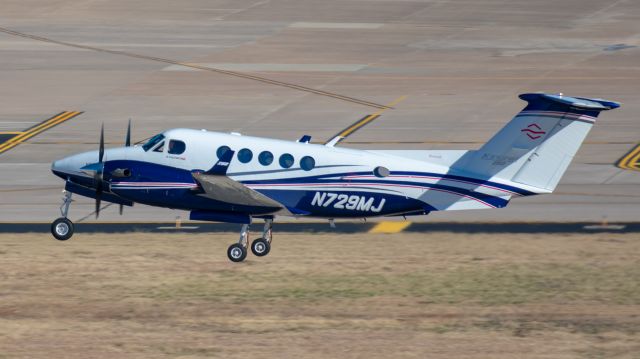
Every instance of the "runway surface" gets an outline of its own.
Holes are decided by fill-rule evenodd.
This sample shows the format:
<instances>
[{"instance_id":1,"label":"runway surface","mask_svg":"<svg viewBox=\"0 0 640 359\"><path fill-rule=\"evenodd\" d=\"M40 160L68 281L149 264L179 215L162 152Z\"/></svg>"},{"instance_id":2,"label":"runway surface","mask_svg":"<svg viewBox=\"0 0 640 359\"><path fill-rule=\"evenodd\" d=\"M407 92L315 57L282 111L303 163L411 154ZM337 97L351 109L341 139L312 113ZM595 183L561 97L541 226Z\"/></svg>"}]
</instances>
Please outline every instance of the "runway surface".
<instances>
[{"instance_id":1,"label":"runway surface","mask_svg":"<svg viewBox=\"0 0 640 359\"><path fill-rule=\"evenodd\" d=\"M514 200L507 209L478 211L433 213L422 221L551 221L598 222L605 217L610 221L637 222L640 211L640 173L615 167L615 162L640 142L640 4L636 1L403 1L365 0L290 1L272 0L151 2L54 0L26 2L3 1L0 28L83 46L78 48L0 33L0 132L21 132L64 111L84 112L0 154L0 222L48 221L58 216L62 185L49 171L51 161L70 154L97 148L100 124L104 122L108 146L123 144L127 120L131 118L136 142L171 127L202 128L294 140L307 133L319 143L378 109L366 104L387 104L404 95L404 100L339 145L360 148L476 149L523 107L518 93L540 91L604 98L622 102L622 108L602 115L555 194ZM141 206L126 211L123 219L112 206L100 215L106 221L171 221L187 214ZM93 201L79 198L71 208L71 219L83 218L93 211ZM354 102L325 92L359 100Z\"/></svg>"}]
</instances>

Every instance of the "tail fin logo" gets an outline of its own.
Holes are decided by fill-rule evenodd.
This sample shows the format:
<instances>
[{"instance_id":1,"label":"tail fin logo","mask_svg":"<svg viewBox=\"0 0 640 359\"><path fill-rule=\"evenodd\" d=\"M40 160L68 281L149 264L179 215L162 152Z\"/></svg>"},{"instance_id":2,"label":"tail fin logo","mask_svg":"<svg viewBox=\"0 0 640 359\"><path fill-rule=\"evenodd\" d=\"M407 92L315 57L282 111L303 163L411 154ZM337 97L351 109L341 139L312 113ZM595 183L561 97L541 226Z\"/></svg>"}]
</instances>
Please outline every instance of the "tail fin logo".
<instances>
[{"instance_id":1,"label":"tail fin logo","mask_svg":"<svg viewBox=\"0 0 640 359\"><path fill-rule=\"evenodd\" d=\"M534 123L532 123L525 128L521 130L521 132L526 133L529 138L533 140L540 138L542 135L546 134L546 131L542 131L542 128L538 125Z\"/></svg>"}]
</instances>

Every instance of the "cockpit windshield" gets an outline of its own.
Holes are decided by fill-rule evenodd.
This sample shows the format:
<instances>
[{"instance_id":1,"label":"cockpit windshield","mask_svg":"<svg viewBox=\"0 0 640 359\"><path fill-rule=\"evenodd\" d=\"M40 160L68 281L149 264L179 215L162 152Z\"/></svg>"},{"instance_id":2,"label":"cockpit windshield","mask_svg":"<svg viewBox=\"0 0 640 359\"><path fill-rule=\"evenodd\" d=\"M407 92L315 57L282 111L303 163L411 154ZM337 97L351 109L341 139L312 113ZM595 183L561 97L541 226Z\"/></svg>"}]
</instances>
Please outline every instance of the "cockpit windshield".
<instances>
[{"instance_id":1,"label":"cockpit windshield","mask_svg":"<svg viewBox=\"0 0 640 359\"><path fill-rule=\"evenodd\" d=\"M152 148L158 143L164 139L166 137L162 134L157 134L148 140L142 147L143 148L145 152Z\"/></svg>"}]
</instances>

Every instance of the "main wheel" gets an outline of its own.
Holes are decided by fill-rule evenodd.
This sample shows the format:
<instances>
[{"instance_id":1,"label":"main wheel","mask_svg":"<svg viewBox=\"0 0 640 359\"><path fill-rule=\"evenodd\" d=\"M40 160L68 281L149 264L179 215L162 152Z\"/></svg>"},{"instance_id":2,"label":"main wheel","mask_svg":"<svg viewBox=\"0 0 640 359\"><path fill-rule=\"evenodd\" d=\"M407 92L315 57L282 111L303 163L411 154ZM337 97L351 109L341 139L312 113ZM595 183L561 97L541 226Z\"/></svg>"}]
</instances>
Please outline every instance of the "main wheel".
<instances>
[{"instance_id":1,"label":"main wheel","mask_svg":"<svg viewBox=\"0 0 640 359\"><path fill-rule=\"evenodd\" d=\"M251 249L254 255L259 256L259 257L267 255L270 251L270 244L266 239L262 238L257 238L259 239L254 240L251 245Z\"/></svg>"},{"instance_id":2,"label":"main wheel","mask_svg":"<svg viewBox=\"0 0 640 359\"><path fill-rule=\"evenodd\" d=\"M243 261L246 257L247 256L247 252L246 248L238 243L236 243L229 246L227 253L229 259L234 262L239 262Z\"/></svg>"},{"instance_id":3,"label":"main wheel","mask_svg":"<svg viewBox=\"0 0 640 359\"><path fill-rule=\"evenodd\" d=\"M63 241L67 240L72 237L74 231L74 227L72 222L66 218L62 217L57 219L52 223L51 228L51 232L54 237L58 240Z\"/></svg>"}]
</instances>

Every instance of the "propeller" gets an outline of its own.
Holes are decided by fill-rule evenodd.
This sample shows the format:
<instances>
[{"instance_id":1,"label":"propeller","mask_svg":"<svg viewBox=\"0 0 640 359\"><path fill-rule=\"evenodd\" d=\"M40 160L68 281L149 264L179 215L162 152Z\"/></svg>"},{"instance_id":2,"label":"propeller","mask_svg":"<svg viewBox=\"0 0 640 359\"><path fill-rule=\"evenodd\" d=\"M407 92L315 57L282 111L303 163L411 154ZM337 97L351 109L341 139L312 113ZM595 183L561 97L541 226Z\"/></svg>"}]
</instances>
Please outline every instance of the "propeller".
<instances>
[{"instance_id":1,"label":"propeller","mask_svg":"<svg viewBox=\"0 0 640 359\"><path fill-rule=\"evenodd\" d=\"M125 147L130 147L131 145L131 118L129 118L128 122L127 131L125 139ZM119 214L122 215L124 206L121 203L119 206Z\"/></svg>"},{"instance_id":2,"label":"propeller","mask_svg":"<svg viewBox=\"0 0 640 359\"><path fill-rule=\"evenodd\" d=\"M104 146L104 122L101 127L100 136L98 156L98 162L86 165L81 170L88 174L92 174L94 182L96 194L95 195L95 215L98 219L101 207L101 200L105 185L104 176L104 155L105 151ZM131 120L129 119L125 141L125 147L131 147ZM120 214L123 215L123 205L121 203L119 210Z\"/></svg>"},{"instance_id":3,"label":"propeller","mask_svg":"<svg viewBox=\"0 0 640 359\"><path fill-rule=\"evenodd\" d=\"M95 211L95 215L98 219L100 210L101 202L101 198L103 190L103 175L104 165L103 161L104 153L104 122L101 127L100 140L99 148L98 165L95 172L94 177L94 181L96 184Z\"/></svg>"}]
</instances>

